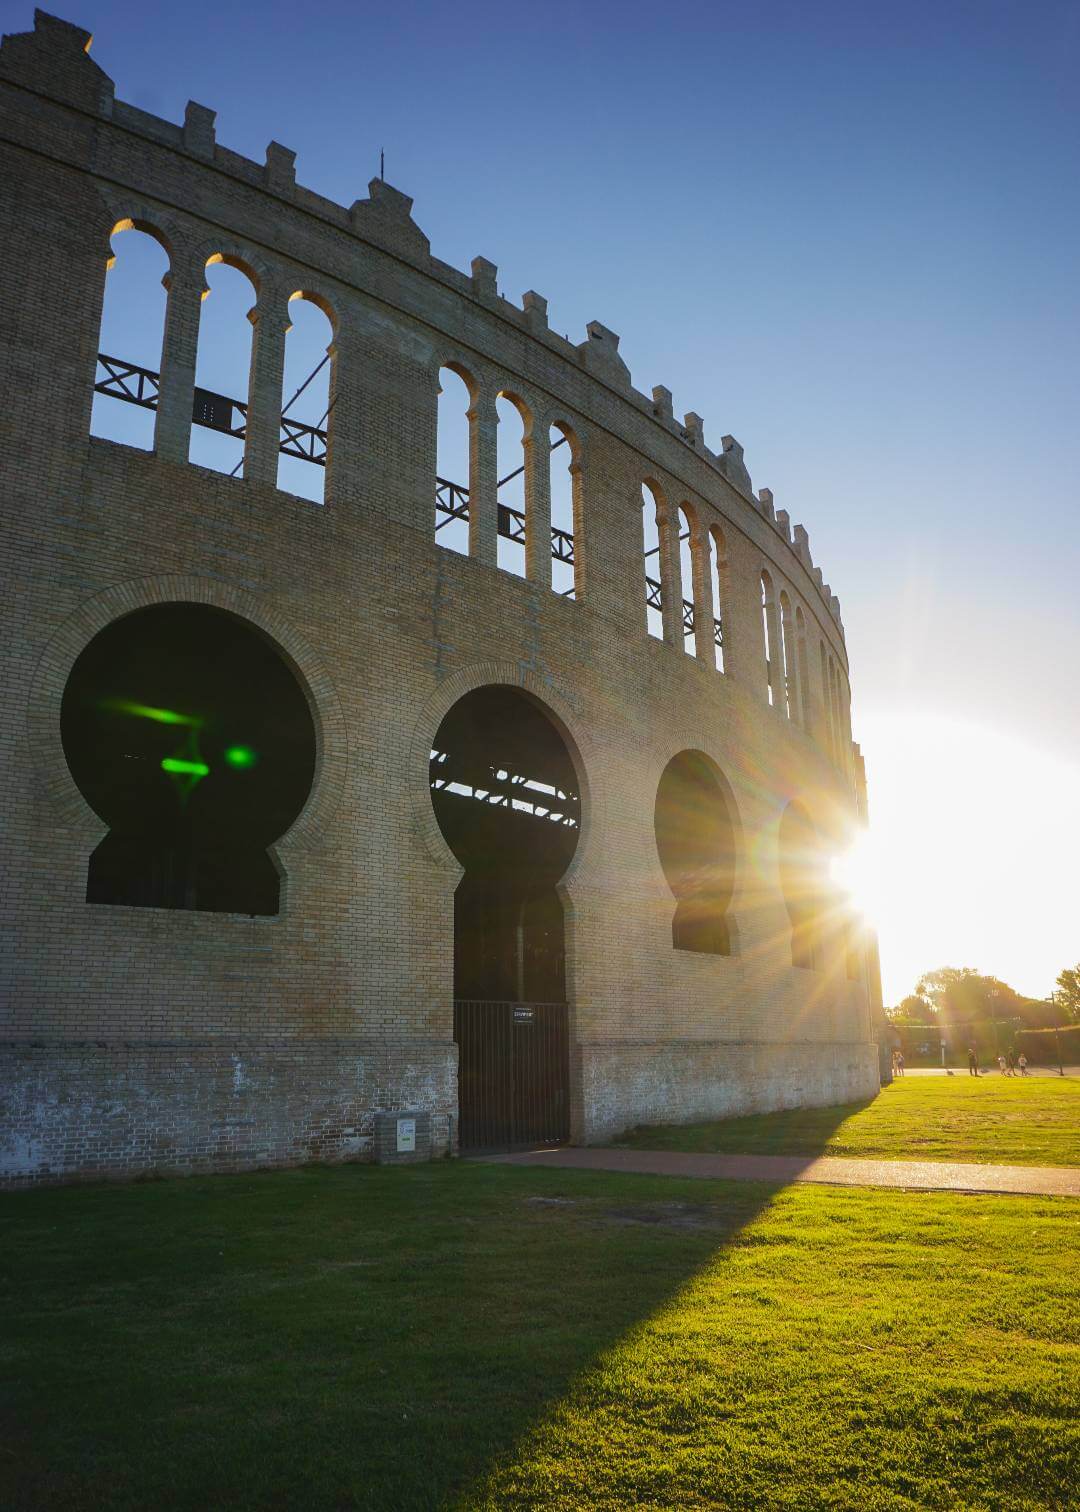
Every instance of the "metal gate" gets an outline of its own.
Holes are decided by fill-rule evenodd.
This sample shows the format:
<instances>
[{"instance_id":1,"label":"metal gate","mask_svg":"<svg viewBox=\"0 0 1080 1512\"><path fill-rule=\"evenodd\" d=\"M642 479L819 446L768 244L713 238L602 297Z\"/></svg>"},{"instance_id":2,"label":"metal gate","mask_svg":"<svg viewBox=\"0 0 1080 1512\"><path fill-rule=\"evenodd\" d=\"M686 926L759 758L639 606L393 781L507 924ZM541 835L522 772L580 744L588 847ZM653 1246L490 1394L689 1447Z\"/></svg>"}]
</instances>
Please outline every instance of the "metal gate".
<instances>
[{"instance_id":1,"label":"metal gate","mask_svg":"<svg viewBox=\"0 0 1080 1512\"><path fill-rule=\"evenodd\" d=\"M460 1147L465 1150L560 1144L569 1139L569 1089L568 1006L564 1003L524 1003L497 1001L456 1000L454 1004L454 1038L459 1047Z\"/></svg>"}]
</instances>

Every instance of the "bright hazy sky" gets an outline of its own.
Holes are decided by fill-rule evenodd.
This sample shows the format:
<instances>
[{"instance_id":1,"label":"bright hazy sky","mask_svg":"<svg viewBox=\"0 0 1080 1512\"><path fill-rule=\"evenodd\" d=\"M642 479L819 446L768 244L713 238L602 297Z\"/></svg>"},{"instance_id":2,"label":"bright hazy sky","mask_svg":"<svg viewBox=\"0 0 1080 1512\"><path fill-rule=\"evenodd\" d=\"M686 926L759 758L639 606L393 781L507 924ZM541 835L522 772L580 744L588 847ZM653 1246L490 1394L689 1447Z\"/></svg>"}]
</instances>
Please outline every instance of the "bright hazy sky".
<instances>
[{"instance_id":1,"label":"bright hazy sky","mask_svg":"<svg viewBox=\"0 0 1080 1512\"><path fill-rule=\"evenodd\" d=\"M1040 997L1080 954L1080 705L1078 319L1080 6L1073 0L716 4L677 11L636 0L588 4L258 3L160 5L99 0L55 0L54 8L96 33L93 56L114 77L120 98L177 121L189 96L218 111L218 141L259 161L272 137L296 150L299 181L346 204L363 195L385 147L387 179L410 194L436 254L464 269L478 253L499 264L499 287L514 297L533 287L549 298L552 326L578 340L590 318L617 330L637 388L671 387L677 410L703 413L711 446L727 431L741 439L753 480L809 529L813 553L841 600L852 661L855 729L869 766L886 1002L898 999L925 968L970 964ZM6 1L4 30L28 29L33 7Z\"/></svg>"}]
</instances>

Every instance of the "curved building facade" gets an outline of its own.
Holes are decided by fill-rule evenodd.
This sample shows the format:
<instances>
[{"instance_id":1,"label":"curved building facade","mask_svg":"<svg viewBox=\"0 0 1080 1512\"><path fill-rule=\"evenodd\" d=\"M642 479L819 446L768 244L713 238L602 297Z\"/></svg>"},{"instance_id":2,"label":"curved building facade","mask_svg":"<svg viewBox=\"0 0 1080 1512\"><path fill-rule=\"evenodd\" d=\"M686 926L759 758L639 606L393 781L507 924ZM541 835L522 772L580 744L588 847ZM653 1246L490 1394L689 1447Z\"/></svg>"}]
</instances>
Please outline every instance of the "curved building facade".
<instances>
[{"instance_id":1,"label":"curved building facade","mask_svg":"<svg viewBox=\"0 0 1080 1512\"><path fill-rule=\"evenodd\" d=\"M710 450L698 415L675 419L668 390L636 391L613 332L594 322L577 345L551 331L541 295L510 303L483 257L465 274L433 258L407 197L379 179L348 209L297 185L292 152L273 142L259 165L216 143L213 112L193 102L176 126L117 100L79 28L37 12L33 31L4 38L0 58L5 250L2 469L5 592L3 1078L4 1179L14 1183L415 1154L516 1143L603 1140L630 1125L859 1098L878 1086L870 1017L880 1003L874 943L833 887L829 863L866 819L862 766L850 734L848 662L838 603L812 560L807 533L752 484L736 440ZM209 331L226 277L248 289L241 387L214 386ZM132 246L146 245L164 273L125 325L103 324ZM309 383L294 384L288 344L313 309L329 335ZM106 330L128 330L130 350L102 346Z\"/></svg>"}]
</instances>

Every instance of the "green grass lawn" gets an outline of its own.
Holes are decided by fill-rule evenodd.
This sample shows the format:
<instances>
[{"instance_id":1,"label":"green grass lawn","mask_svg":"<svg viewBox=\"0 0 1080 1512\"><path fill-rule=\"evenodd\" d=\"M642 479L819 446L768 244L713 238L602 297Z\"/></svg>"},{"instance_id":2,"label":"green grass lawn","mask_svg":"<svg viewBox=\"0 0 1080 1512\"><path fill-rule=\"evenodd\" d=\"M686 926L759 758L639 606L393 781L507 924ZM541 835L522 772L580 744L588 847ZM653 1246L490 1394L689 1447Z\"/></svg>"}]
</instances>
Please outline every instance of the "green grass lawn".
<instances>
[{"instance_id":1,"label":"green grass lawn","mask_svg":"<svg viewBox=\"0 0 1080 1512\"><path fill-rule=\"evenodd\" d=\"M0 1505L19 1509L486 1508L1062 1508L1080 1480L1077 1415L1080 1404L1080 1203L1051 1199L720 1183L444 1163L394 1170L357 1166L19 1194L2 1199Z\"/></svg>"},{"instance_id":2,"label":"green grass lawn","mask_svg":"<svg viewBox=\"0 0 1080 1512\"><path fill-rule=\"evenodd\" d=\"M618 1146L697 1152L828 1155L1068 1166L1080 1166L1080 1079L973 1077L913 1076L897 1080L869 1102L838 1107L801 1109L683 1126L642 1126L618 1138Z\"/></svg>"}]
</instances>

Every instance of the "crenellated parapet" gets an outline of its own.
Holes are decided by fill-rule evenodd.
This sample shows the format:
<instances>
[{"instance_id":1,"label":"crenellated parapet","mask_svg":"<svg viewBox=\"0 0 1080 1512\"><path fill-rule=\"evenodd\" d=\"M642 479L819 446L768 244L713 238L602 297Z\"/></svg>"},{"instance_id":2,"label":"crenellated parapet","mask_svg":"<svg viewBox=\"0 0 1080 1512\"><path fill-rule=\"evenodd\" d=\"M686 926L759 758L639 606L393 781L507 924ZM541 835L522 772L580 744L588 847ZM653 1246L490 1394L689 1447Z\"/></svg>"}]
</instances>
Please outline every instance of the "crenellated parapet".
<instances>
[{"instance_id":1,"label":"crenellated parapet","mask_svg":"<svg viewBox=\"0 0 1080 1512\"><path fill-rule=\"evenodd\" d=\"M315 222L301 238L303 252L291 245L290 227L282 222L278 249L311 260L312 236L337 231L382 252L463 299L471 301L545 350L625 405L631 432L639 436L642 416L664 435L663 453L675 445L686 454L666 464L701 493L716 492L701 477L702 468L726 485L721 506L744 529L749 517L767 523L772 541L790 555L789 572L810 574L823 611L843 639L838 603L813 567L807 534L802 524L791 528L788 512L775 509L769 489L755 493L739 441L726 434L717 452L707 445L704 419L693 411L676 420L669 389L657 385L648 396L634 388L629 368L619 351L620 337L597 320L588 324L585 339L575 344L550 328L546 298L530 290L518 306L498 290L496 264L477 256L466 274L431 255L429 240L413 218L413 200L379 177L370 182L367 196L345 207L297 183L294 151L275 141L268 144L264 163L257 163L219 144L213 109L191 100L182 124L170 123L116 98L113 83L90 57L91 33L37 9L33 31L4 36L0 45L0 80L45 97L129 135L177 153L250 190L260 191ZM610 412L610 396L590 405L588 387L573 383L580 409ZM331 256L329 244L321 261L328 270L343 258ZM639 440L635 443L649 456L656 446ZM118 162L129 156L119 149Z\"/></svg>"}]
</instances>

